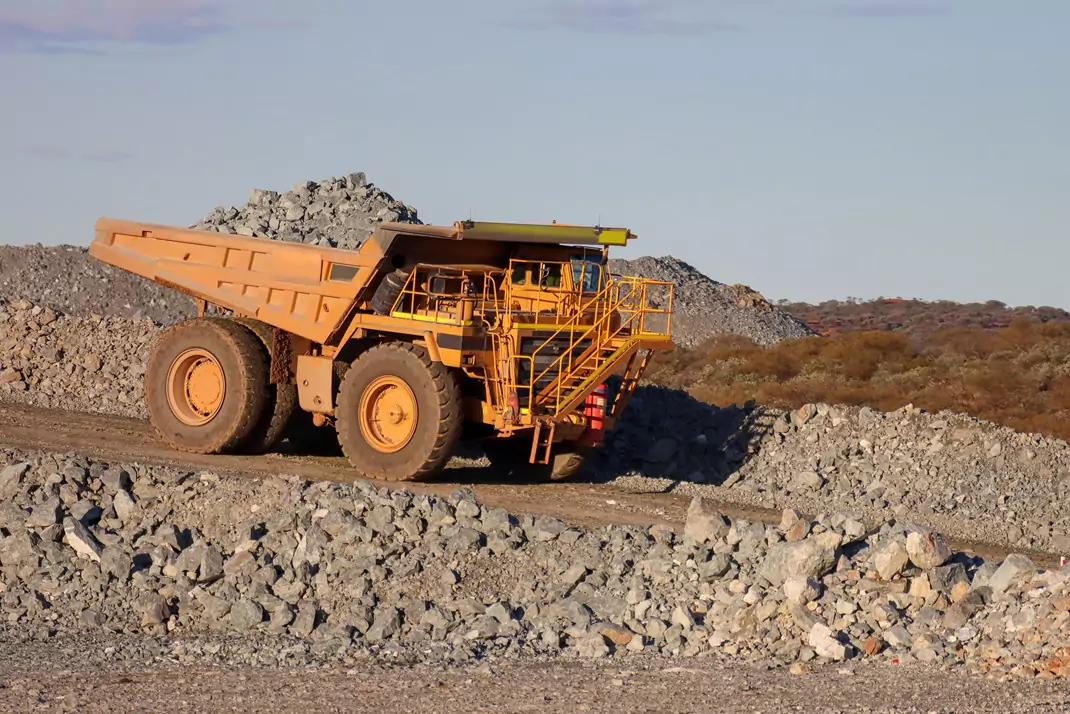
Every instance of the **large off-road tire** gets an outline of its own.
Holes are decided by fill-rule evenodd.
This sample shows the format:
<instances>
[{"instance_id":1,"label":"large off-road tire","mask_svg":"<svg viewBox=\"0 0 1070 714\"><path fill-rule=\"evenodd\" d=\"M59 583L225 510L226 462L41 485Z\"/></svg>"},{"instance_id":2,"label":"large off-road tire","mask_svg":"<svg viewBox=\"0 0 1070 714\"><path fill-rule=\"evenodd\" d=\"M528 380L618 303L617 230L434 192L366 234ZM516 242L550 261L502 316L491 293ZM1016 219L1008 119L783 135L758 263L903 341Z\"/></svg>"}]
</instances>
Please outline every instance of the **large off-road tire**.
<instances>
[{"instance_id":1,"label":"large off-road tire","mask_svg":"<svg viewBox=\"0 0 1070 714\"><path fill-rule=\"evenodd\" d=\"M177 450L205 454L232 453L252 434L264 412L268 389L268 367L260 340L249 330L231 319L201 317L184 321L168 329L157 341L152 351L147 368L145 390L150 421L165 442Z\"/></svg>"},{"instance_id":2,"label":"large off-road tire","mask_svg":"<svg viewBox=\"0 0 1070 714\"><path fill-rule=\"evenodd\" d=\"M257 424L250 435L237 447L236 452L244 454L261 454L271 451L283 438L295 413L298 409L298 395L296 386L293 382L268 383L264 410ZM274 339L274 328L266 323L250 318L234 318L235 321L252 331L260 341L266 363L270 365L272 347Z\"/></svg>"},{"instance_id":3,"label":"large off-road tire","mask_svg":"<svg viewBox=\"0 0 1070 714\"><path fill-rule=\"evenodd\" d=\"M510 439L489 439L484 442L484 450L493 467L506 476L523 481L565 481L576 475L583 468L589 449L565 442L553 446L549 464L530 463L530 439L508 438Z\"/></svg>"},{"instance_id":4,"label":"large off-road tire","mask_svg":"<svg viewBox=\"0 0 1070 714\"><path fill-rule=\"evenodd\" d=\"M369 349L354 361L341 383L336 411L336 428L342 450L353 465L369 478L391 481L413 481L430 479L446 464L460 435L462 423L462 405L460 388L454 376L440 363L432 362L424 348L403 342L390 342Z\"/></svg>"}]
</instances>

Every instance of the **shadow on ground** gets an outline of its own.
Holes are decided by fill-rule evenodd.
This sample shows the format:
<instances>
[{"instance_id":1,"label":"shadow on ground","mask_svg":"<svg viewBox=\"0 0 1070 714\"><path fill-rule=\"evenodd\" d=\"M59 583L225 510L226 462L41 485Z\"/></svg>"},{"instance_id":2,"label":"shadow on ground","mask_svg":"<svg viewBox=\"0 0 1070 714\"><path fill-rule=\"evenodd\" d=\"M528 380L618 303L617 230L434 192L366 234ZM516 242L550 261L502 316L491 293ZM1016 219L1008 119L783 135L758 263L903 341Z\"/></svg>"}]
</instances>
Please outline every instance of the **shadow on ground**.
<instances>
[{"instance_id":1,"label":"shadow on ground","mask_svg":"<svg viewBox=\"0 0 1070 714\"><path fill-rule=\"evenodd\" d=\"M697 400L684 391L644 385L636 390L615 429L607 435L607 441L590 455L584 468L573 480L600 484L626 476L637 476L671 481L663 490L671 491L680 481L728 486L771 426L772 420L759 409L738 406L718 407ZM540 482L509 474L488 464L479 442L461 442L456 449L454 462L436 481L476 485L521 484ZM293 456L342 457L332 428L316 428L312 436L304 432L298 440L282 442L279 453Z\"/></svg>"},{"instance_id":2,"label":"shadow on ground","mask_svg":"<svg viewBox=\"0 0 1070 714\"><path fill-rule=\"evenodd\" d=\"M729 485L771 427L772 421L768 414L750 405L719 407L699 401L685 391L644 385L636 390L614 430L607 435L606 443L597 449L583 473L585 480L603 482L631 475L672 481L665 490L670 490L681 481L717 485Z\"/></svg>"}]
</instances>

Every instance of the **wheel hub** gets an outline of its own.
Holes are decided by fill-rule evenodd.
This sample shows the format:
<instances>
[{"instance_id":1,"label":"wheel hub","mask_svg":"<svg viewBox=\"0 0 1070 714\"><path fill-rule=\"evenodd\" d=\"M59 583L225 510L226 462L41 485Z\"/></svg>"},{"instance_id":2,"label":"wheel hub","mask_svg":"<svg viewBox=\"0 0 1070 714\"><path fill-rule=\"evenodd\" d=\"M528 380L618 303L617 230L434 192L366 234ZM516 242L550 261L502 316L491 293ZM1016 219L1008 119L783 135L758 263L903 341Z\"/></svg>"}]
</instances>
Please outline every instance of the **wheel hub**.
<instances>
[{"instance_id":1,"label":"wheel hub","mask_svg":"<svg viewBox=\"0 0 1070 714\"><path fill-rule=\"evenodd\" d=\"M404 380L393 376L382 376L374 380L366 389L361 399L359 410L359 424L363 437L377 450L384 453L393 453L401 450L410 442L416 430L418 418L418 407L414 393Z\"/></svg>"},{"instance_id":2,"label":"wheel hub","mask_svg":"<svg viewBox=\"0 0 1070 714\"><path fill-rule=\"evenodd\" d=\"M226 386L224 373L219 363L211 353L204 349L194 348L184 352L176 358L169 369L167 395L169 406L176 417L185 424L192 426L199 426L208 423L217 415L222 405Z\"/></svg>"}]
</instances>

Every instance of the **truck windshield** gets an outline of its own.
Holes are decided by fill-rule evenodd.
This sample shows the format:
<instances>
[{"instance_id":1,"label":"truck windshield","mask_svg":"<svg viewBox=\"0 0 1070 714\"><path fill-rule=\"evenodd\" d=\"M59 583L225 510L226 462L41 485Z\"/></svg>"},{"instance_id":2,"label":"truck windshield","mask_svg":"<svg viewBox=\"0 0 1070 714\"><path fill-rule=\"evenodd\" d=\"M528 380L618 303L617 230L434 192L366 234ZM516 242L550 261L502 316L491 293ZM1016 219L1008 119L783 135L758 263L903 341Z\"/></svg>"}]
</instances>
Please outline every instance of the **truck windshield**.
<instances>
[{"instance_id":1,"label":"truck windshield","mask_svg":"<svg viewBox=\"0 0 1070 714\"><path fill-rule=\"evenodd\" d=\"M601 256L579 256L572 261L573 282L585 294L599 292L602 281Z\"/></svg>"}]
</instances>

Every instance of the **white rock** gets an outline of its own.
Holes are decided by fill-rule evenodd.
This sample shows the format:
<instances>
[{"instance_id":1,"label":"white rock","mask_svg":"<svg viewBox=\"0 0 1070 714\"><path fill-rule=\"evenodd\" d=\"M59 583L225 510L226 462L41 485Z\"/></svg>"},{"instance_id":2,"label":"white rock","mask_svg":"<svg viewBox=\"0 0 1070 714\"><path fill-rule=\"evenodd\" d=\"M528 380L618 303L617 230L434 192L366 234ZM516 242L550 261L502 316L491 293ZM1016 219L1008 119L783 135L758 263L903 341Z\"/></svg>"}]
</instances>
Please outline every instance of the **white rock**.
<instances>
[{"instance_id":1,"label":"white rock","mask_svg":"<svg viewBox=\"0 0 1070 714\"><path fill-rule=\"evenodd\" d=\"M822 622L814 625L809 634L808 643L819 656L837 661L845 660L846 654L846 646L838 640L837 634Z\"/></svg>"},{"instance_id":2,"label":"white rock","mask_svg":"<svg viewBox=\"0 0 1070 714\"><path fill-rule=\"evenodd\" d=\"M101 547L86 527L79 521L68 516L64 521L64 531L68 544L80 555L98 563L101 559Z\"/></svg>"},{"instance_id":3,"label":"white rock","mask_svg":"<svg viewBox=\"0 0 1070 714\"><path fill-rule=\"evenodd\" d=\"M822 588L821 584L812 578L797 575L791 577L786 580L783 587L785 595L789 601L799 605L805 605L819 598L821 594Z\"/></svg>"},{"instance_id":4,"label":"white rock","mask_svg":"<svg viewBox=\"0 0 1070 714\"><path fill-rule=\"evenodd\" d=\"M929 570L943 565L951 556L951 552L944 542L941 535L930 532L915 532L908 533L906 548L912 564L923 570Z\"/></svg>"}]
</instances>

